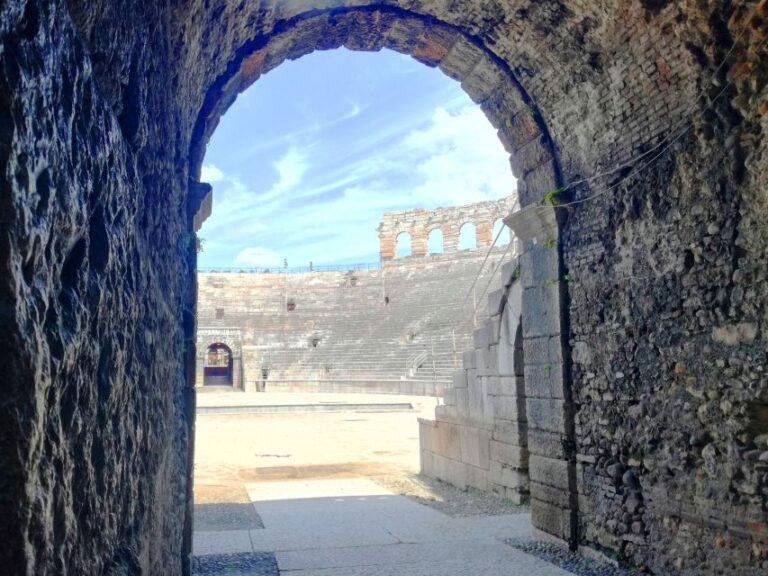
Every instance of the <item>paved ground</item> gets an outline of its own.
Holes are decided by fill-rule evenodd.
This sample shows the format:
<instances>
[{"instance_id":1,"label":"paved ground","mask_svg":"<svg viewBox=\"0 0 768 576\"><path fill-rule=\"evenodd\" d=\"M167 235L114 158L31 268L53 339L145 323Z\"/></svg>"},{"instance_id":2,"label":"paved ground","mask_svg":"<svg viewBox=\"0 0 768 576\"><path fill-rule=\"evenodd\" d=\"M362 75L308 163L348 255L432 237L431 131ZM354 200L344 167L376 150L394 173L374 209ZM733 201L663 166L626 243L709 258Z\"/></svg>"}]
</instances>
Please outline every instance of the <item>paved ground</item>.
<instances>
[{"instance_id":1,"label":"paved ground","mask_svg":"<svg viewBox=\"0 0 768 576\"><path fill-rule=\"evenodd\" d=\"M572 574L541 558L540 550L526 547L531 541L528 510L484 493L462 491L418 476L418 417L432 417L435 399L418 397L272 393L268 394L206 393L199 396L199 405L278 405L328 402L339 403L411 402L416 409L402 412L355 412L275 414L198 415L196 433L194 575L273 576L280 574L302 576L389 576L470 576L481 575L565 576Z\"/></svg>"},{"instance_id":2,"label":"paved ground","mask_svg":"<svg viewBox=\"0 0 768 576\"><path fill-rule=\"evenodd\" d=\"M543 576L566 576L567 572L504 544L504 538L529 538L530 524L526 514L462 518L453 518L402 496L394 495L368 478L285 481L247 484L247 490L264 524L265 529L197 532L195 538L196 555L273 552L281 574L294 574L298 576L417 575L507 575L516 573Z\"/></svg>"}]
</instances>

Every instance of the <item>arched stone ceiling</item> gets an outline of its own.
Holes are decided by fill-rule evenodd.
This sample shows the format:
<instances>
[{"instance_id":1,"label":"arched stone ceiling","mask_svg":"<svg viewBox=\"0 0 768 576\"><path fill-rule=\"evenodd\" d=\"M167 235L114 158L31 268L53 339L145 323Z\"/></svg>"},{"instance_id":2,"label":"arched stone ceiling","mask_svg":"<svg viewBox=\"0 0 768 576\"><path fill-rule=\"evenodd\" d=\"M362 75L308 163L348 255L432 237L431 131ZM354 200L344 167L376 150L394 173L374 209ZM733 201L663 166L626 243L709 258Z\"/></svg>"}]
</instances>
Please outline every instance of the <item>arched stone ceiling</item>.
<instances>
[{"instance_id":1,"label":"arched stone ceiling","mask_svg":"<svg viewBox=\"0 0 768 576\"><path fill-rule=\"evenodd\" d=\"M347 9L301 17L277 28L272 35L252 39L232 60L225 73L218 77L207 93L195 126L190 154L193 174L199 172L206 144L223 114L240 92L246 89L262 75L287 60L296 59L313 51L345 47L353 50L376 51L386 48L411 56L428 66L438 67L447 75L457 80L470 97L481 106L492 125L497 129L500 140L513 158L512 164L516 177L526 180L531 173L537 177L530 179L529 187L535 187L542 194L556 186L558 179L556 154L541 113L504 62L456 28L398 10L378 9Z\"/></svg>"}]
</instances>

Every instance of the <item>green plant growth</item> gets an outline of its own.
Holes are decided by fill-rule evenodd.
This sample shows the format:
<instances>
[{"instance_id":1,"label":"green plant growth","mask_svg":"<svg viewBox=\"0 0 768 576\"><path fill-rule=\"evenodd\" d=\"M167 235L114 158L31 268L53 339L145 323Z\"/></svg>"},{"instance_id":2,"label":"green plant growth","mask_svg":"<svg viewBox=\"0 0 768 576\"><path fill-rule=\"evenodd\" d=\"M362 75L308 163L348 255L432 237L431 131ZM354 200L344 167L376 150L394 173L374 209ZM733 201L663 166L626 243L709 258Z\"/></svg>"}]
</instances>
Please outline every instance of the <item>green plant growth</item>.
<instances>
[{"instance_id":1,"label":"green plant growth","mask_svg":"<svg viewBox=\"0 0 768 576\"><path fill-rule=\"evenodd\" d=\"M556 241L552 238L546 238L543 243L543 246L548 249L553 249L556 245Z\"/></svg>"},{"instance_id":2,"label":"green plant growth","mask_svg":"<svg viewBox=\"0 0 768 576\"><path fill-rule=\"evenodd\" d=\"M564 189L562 187L548 191L543 197L542 204L549 204L553 206L560 204L560 199Z\"/></svg>"}]
</instances>

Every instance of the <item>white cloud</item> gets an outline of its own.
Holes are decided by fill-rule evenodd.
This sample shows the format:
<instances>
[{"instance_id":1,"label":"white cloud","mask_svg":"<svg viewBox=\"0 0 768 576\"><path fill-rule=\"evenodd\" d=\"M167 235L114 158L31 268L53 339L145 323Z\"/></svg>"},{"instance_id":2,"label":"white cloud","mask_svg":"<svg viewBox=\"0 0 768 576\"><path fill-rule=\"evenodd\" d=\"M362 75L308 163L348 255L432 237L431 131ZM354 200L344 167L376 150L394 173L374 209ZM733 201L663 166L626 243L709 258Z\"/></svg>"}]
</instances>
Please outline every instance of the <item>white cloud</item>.
<instances>
[{"instance_id":1,"label":"white cloud","mask_svg":"<svg viewBox=\"0 0 768 576\"><path fill-rule=\"evenodd\" d=\"M516 183L509 166L508 155L497 138L494 130L480 109L475 106L466 106L452 113L440 107L435 110L430 124L426 129L412 131L402 140L402 146L414 160L414 168L420 179L411 192L415 200L427 205L438 203L458 205L509 195L516 190Z\"/></svg>"},{"instance_id":2,"label":"white cloud","mask_svg":"<svg viewBox=\"0 0 768 576\"><path fill-rule=\"evenodd\" d=\"M235 264L242 266L261 266L270 267L282 265L282 258L274 251L268 248L260 246L255 246L242 249L235 257Z\"/></svg>"},{"instance_id":3,"label":"white cloud","mask_svg":"<svg viewBox=\"0 0 768 576\"><path fill-rule=\"evenodd\" d=\"M224 175L222 171L217 167L213 164L203 164L201 171L201 181L213 184L224 180Z\"/></svg>"},{"instance_id":4,"label":"white cloud","mask_svg":"<svg viewBox=\"0 0 768 576\"><path fill-rule=\"evenodd\" d=\"M273 165L278 175L278 179L268 191L263 195L259 195L259 200L265 202L284 195L292 190L302 183L305 174L309 167L307 160L307 155L294 146L290 146L286 153L276 161Z\"/></svg>"},{"instance_id":5,"label":"white cloud","mask_svg":"<svg viewBox=\"0 0 768 576\"><path fill-rule=\"evenodd\" d=\"M360 115L362 109L360 105L356 103L352 103L352 108L349 112L340 118L340 121L344 121L352 119Z\"/></svg>"}]
</instances>

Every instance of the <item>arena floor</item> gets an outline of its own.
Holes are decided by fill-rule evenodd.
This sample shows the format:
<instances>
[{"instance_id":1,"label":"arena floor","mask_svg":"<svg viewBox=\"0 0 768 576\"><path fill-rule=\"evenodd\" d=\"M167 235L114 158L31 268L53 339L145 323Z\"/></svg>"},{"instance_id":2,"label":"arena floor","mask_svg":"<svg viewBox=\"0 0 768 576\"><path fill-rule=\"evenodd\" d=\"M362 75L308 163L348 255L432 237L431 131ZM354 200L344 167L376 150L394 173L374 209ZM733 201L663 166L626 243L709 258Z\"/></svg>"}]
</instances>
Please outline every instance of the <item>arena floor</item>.
<instances>
[{"instance_id":1,"label":"arena floor","mask_svg":"<svg viewBox=\"0 0 768 576\"><path fill-rule=\"evenodd\" d=\"M419 476L418 417L432 417L436 399L385 395L206 393L198 395L198 408L259 406L260 413L197 414L195 473L195 574L267 575L294 574L298 576L421 575L529 574L533 576L565 576L569 574L611 574L609 566L589 566L587 571L566 571L540 552L523 549L532 543L528 509L476 491L465 492ZM313 411L312 406L334 406L334 411ZM411 404L409 409L392 408L392 404ZM286 406L295 406L298 412L286 412Z\"/></svg>"}]
</instances>

